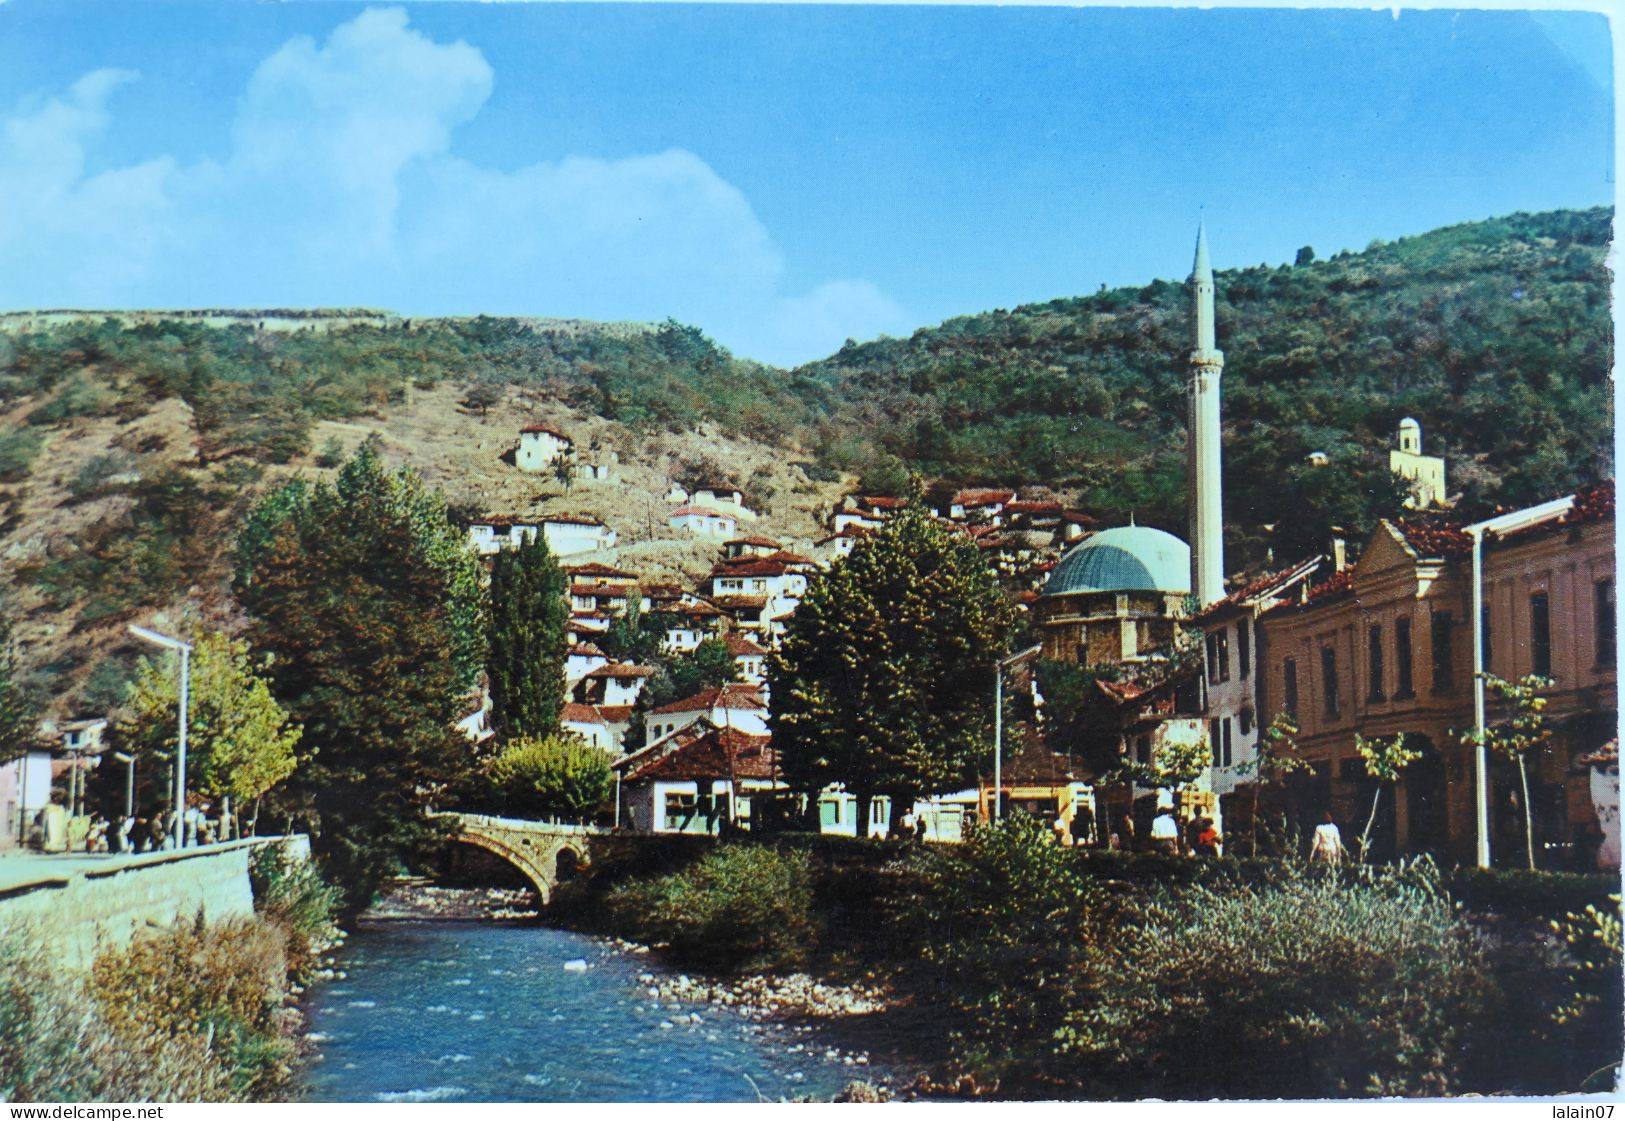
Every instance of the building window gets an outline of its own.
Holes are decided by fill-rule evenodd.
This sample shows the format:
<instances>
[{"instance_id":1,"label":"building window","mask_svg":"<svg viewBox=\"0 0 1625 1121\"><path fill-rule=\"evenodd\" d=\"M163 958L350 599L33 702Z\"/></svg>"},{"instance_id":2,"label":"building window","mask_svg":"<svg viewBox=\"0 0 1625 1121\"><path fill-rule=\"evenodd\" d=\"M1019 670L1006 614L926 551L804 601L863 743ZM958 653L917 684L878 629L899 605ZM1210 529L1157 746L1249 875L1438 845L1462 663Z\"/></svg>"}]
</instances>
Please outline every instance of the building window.
<instances>
[{"instance_id":1,"label":"building window","mask_svg":"<svg viewBox=\"0 0 1625 1121\"><path fill-rule=\"evenodd\" d=\"M1151 741L1149 735L1140 735L1136 741L1136 761L1143 765L1149 765L1151 761Z\"/></svg>"},{"instance_id":2,"label":"building window","mask_svg":"<svg viewBox=\"0 0 1625 1121\"><path fill-rule=\"evenodd\" d=\"M1237 623L1237 631L1238 677L1243 680L1249 678L1251 666L1251 635L1250 621L1244 618Z\"/></svg>"},{"instance_id":3,"label":"building window","mask_svg":"<svg viewBox=\"0 0 1625 1121\"><path fill-rule=\"evenodd\" d=\"M1612 666L1616 659L1616 610L1614 584L1610 578L1596 582L1594 602L1594 629L1596 662L1599 667L1607 668Z\"/></svg>"},{"instance_id":4,"label":"building window","mask_svg":"<svg viewBox=\"0 0 1625 1121\"><path fill-rule=\"evenodd\" d=\"M1283 710L1288 716L1296 717L1298 710L1298 682L1296 661L1292 658L1283 659L1282 667L1283 679Z\"/></svg>"},{"instance_id":5,"label":"building window","mask_svg":"<svg viewBox=\"0 0 1625 1121\"><path fill-rule=\"evenodd\" d=\"M1384 653L1382 627L1374 625L1368 628L1368 670L1369 680L1368 699L1376 703L1385 699L1384 684Z\"/></svg>"},{"instance_id":6,"label":"building window","mask_svg":"<svg viewBox=\"0 0 1625 1121\"><path fill-rule=\"evenodd\" d=\"M1481 653L1481 667L1486 673L1493 669L1492 613L1490 605L1486 602L1482 605L1480 625L1481 641L1480 647Z\"/></svg>"},{"instance_id":7,"label":"building window","mask_svg":"<svg viewBox=\"0 0 1625 1121\"><path fill-rule=\"evenodd\" d=\"M1230 680L1229 649L1228 630L1221 629L1216 634L1217 642L1218 680L1224 682Z\"/></svg>"},{"instance_id":8,"label":"building window","mask_svg":"<svg viewBox=\"0 0 1625 1121\"><path fill-rule=\"evenodd\" d=\"M1396 699L1406 699L1414 695L1413 685L1411 633L1411 622L1409 618L1400 618L1395 620Z\"/></svg>"},{"instance_id":9,"label":"building window","mask_svg":"<svg viewBox=\"0 0 1625 1121\"><path fill-rule=\"evenodd\" d=\"M1431 641L1433 682L1432 689L1435 694L1444 693L1453 688L1453 618L1449 611L1434 611L1431 616Z\"/></svg>"},{"instance_id":10,"label":"building window","mask_svg":"<svg viewBox=\"0 0 1625 1121\"><path fill-rule=\"evenodd\" d=\"M692 793L667 792L665 798L665 820L668 827L679 826L694 816L697 809L696 795Z\"/></svg>"},{"instance_id":11,"label":"building window","mask_svg":"<svg viewBox=\"0 0 1625 1121\"><path fill-rule=\"evenodd\" d=\"M1244 736L1252 733L1254 716L1253 710L1249 707L1243 707L1239 712L1238 717L1240 734Z\"/></svg>"},{"instance_id":12,"label":"building window","mask_svg":"<svg viewBox=\"0 0 1625 1121\"><path fill-rule=\"evenodd\" d=\"M1323 646L1320 652L1322 672L1322 683L1324 703L1324 715L1329 719L1336 719L1339 715L1339 707L1336 651L1332 646Z\"/></svg>"},{"instance_id":13,"label":"building window","mask_svg":"<svg viewBox=\"0 0 1625 1121\"><path fill-rule=\"evenodd\" d=\"M1212 765L1216 768L1223 765L1221 749L1222 745L1221 720L1215 718L1210 721L1210 739L1212 758Z\"/></svg>"},{"instance_id":14,"label":"building window","mask_svg":"<svg viewBox=\"0 0 1625 1121\"><path fill-rule=\"evenodd\" d=\"M1552 668L1551 655L1550 610L1549 595L1545 592L1537 592L1530 597L1530 633L1531 673L1542 676L1550 676Z\"/></svg>"},{"instance_id":15,"label":"building window","mask_svg":"<svg viewBox=\"0 0 1625 1121\"><path fill-rule=\"evenodd\" d=\"M1222 732L1223 750L1222 754L1223 766L1228 767L1232 766L1233 756L1232 725L1232 720L1227 717L1222 721Z\"/></svg>"}]
</instances>

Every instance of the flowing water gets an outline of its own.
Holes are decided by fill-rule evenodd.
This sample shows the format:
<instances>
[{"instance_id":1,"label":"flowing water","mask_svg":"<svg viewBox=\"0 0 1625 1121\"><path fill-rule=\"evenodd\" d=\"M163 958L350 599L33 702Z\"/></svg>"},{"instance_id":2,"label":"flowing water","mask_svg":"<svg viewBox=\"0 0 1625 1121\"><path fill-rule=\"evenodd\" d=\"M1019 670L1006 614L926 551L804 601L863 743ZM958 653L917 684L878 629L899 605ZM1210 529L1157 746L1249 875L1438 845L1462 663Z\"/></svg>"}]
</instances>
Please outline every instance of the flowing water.
<instances>
[{"instance_id":1,"label":"flowing water","mask_svg":"<svg viewBox=\"0 0 1625 1121\"><path fill-rule=\"evenodd\" d=\"M316 1101L774 1101L808 1095L825 1100L854 1078L881 1081L886 1074L827 1055L829 1047L814 1030L751 1022L735 1011L710 1005L657 1003L639 974L662 972L644 955L631 955L589 936L523 923L408 921L363 923L336 963L347 975L310 990L310 1031L320 1058L308 1069L306 1097Z\"/></svg>"}]
</instances>

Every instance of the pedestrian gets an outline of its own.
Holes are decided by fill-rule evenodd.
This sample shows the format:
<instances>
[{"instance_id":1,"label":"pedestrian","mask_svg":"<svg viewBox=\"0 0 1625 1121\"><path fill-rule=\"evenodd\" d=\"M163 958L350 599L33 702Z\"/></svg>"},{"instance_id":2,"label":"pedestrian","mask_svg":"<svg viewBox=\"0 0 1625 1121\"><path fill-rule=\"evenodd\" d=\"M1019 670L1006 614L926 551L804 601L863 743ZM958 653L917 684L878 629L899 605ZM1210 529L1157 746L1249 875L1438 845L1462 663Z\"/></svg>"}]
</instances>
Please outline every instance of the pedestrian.
<instances>
[{"instance_id":1,"label":"pedestrian","mask_svg":"<svg viewBox=\"0 0 1625 1121\"><path fill-rule=\"evenodd\" d=\"M914 829L914 836L917 843L923 843L927 836L928 828L927 822L924 814L916 815Z\"/></svg>"},{"instance_id":2,"label":"pedestrian","mask_svg":"<svg viewBox=\"0 0 1625 1121\"><path fill-rule=\"evenodd\" d=\"M1058 813L1052 824L1052 831L1057 844L1064 847L1071 845L1071 836L1068 821Z\"/></svg>"},{"instance_id":3,"label":"pedestrian","mask_svg":"<svg viewBox=\"0 0 1625 1121\"><path fill-rule=\"evenodd\" d=\"M1135 850L1135 828L1132 815L1125 813L1118 820L1116 831L1111 835L1110 847L1118 851L1131 852Z\"/></svg>"},{"instance_id":4,"label":"pedestrian","mask_svg":"<svg viewBox=\"0 0 1625 1121\"><path fill-rule=\"evenodd\" d=\"M148 851L155 852L170 847L168 833L164 823L163 816L155 813L150 819L148 825Z\"/></svg>"},{"instance_id":5,"label":"pedestrian","mask_svg":"<svg viewBox=\"0 0 1625 1121\"><path fill-rule=\"evenodd\" d=\"M116 835L117 852L124 854L132 852L132 835L138 820L132 815L126 814L120 822Z\"/></svg>"},{"instance_id":6,"label":"pedestrian","mask_svg":"<svg viewBox=\"0 0 1625 1121\"><path fill-rule=\"evenodd\" d=\"M1093 813L1085 806L1075 806L1070 825L1070 830L1073 847L1087 846L1093 842Z\"/></svg>"},{"instance_id":7,"label":"pedestrian","mask_svg":"<svg viewBox=\"0 0 1625 1121\"><path fill-rule=\"evenodd\" d=\"M1153 820L1150 832L1150 840L1153 851L1169 854L1177 854L1179 841L1179 828L1170 808L1163 808Z\"/></svg>"},{"instance_id":8,"label":"pedestrian","mask_svg":"<svg viewBox=\"0 0 1625 1121\"><path fill-rule=\"evenodd\" d=\"M1340 863L1345 852L1339 829L1334 820L1332 813L1328 810L1324 813L1322 822L1314 831L1310 853L1310 862L1336 865Z\"/></svg>"},{"instance_id":9,"label":"pedestrian","mask_svg":"<svg viewBox=\"0 0 1625 1121\"><path fill-rule=\"evenodd\" d=\"M1220 854L1220 846L1222 839L1211 819L1204 817L1200 819L1200 829L1193 850L1198 855L1218 857Z\"/></svg>"},{"instance_id":10,"label":"pedestrian","mask_svg":"<svg viewBox=\"0 0 1625 1121\"><path fill-rule=\"evenodd\" d=\"M89 853L104 853L109 850L108 835L109 823L101 813L97 812L92 817L87 828L85 851Z\"/></svg>"}]
</instances>

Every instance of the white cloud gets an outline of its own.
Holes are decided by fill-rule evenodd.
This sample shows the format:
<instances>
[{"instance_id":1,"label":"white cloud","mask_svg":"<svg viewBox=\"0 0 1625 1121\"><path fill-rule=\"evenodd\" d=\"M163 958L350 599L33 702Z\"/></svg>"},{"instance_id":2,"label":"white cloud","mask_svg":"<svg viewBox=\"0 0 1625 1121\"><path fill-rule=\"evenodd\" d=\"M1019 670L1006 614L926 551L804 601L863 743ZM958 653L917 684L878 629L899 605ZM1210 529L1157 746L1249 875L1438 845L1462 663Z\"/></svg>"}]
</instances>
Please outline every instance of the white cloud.
<instances>
[{"instance_id":1,"label":"white cloud","mask_svg":"<svg viewBox=\"0 0 1625 1121\"><path fill-rule=\"evenodd\" d=\"M579 156L502 171L469 163L452 153L454 130L477 114L492 92L494 74L480 51L464 42L437 43L413 29L399 9L373 9L338 27L321 44L304 35L289 41L257 67L238 102L228 153L183 167L165 155L87 177L92 146L112 126L108 102L135 74L114 69L89 73L63 95L23 106L0 123L0 292L3 306L375 305L417 314L486 312L692 321L741 353L785 363L817 357L856 337L907 328L902 310L867 280L834 279L803 295L782 292L783 258L745 197L695 154L678 149L614 160Z\"/></svg>"}]
</instances>

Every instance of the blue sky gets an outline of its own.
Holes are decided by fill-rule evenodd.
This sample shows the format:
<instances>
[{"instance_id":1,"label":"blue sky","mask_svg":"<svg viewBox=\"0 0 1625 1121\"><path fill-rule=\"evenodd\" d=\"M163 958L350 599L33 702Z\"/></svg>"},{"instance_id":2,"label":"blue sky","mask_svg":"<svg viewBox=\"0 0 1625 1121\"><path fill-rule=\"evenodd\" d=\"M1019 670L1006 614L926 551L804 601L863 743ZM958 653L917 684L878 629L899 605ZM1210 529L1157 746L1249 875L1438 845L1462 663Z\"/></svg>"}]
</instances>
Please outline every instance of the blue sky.
<instances>
[{"instance_id":1,"label":"blue sky","mask_svg":"<svg viewBox=\"0 0 1625 1121\"><path fill-rule=\"evenodd\" d=\"M1586 13L1207 10L939 7L97 2L10 0L0 15L0 308L369 304L415 314L475 312L693 321L738 353L786 364L824 356L848 338L903 333L953 315L1186 274L1198 208L1204 210L1218 267L1282 262L1308 243L1322 254L1497 213L1612 202L1613 100L1607 21Z\"/></svg>"}]
</instances>

